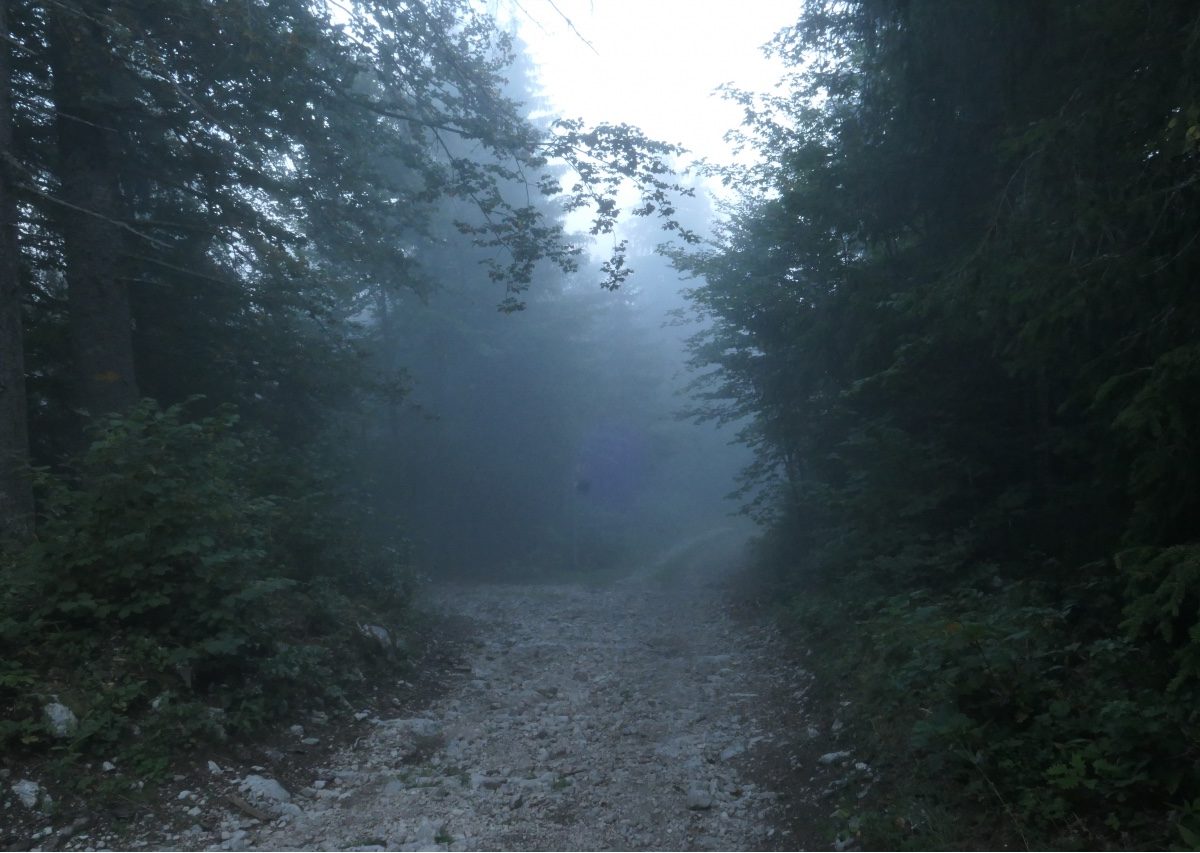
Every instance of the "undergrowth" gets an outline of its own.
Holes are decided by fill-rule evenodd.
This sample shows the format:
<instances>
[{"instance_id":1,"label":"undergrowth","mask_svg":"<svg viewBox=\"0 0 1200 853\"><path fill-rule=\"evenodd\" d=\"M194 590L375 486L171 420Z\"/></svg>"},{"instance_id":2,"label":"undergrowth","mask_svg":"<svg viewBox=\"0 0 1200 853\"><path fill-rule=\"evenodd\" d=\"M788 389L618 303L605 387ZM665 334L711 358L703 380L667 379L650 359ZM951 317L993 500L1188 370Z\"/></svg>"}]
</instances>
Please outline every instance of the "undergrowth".
<instances>
[{"instance_id":1,"label":"undergrowth","mask_svg":"<svg viewBox=\"0 0 1200 853\"><path fill-rule=\"evenodd\" d=\"M1065 849L1194 848L1200 845L1200 777L1196 770L1195 691L1184 684L1164 691L1161 664L1121 626L1092 622L1086 603L1106 594L1098 582L1081 583L1068 594L1030 581L965 583L949 588L864 599L856 596L853 575L839 585L794 592L783 614L798 643L813 651L805 662L855 710L851 739L884 780L867 799L841 802L835 829L857 836L868 849Z\"/></svg>"},{"instance_id":2,"label":"undergrowth","mask_svg":"<svg viewBox=\"0 0 1200 853\"><path fill-rule=\"evenodd\" d=\"M93 426L92 444L64 470L37 472L40 515L35 540L4 551L0 580L0 747L7 755L49 759L66 781L76 777L75 767L101 760L116 760L124 773L152 779L165 773L173 758L201 743L243 736L302 707L337 707L343 689L378 668L402 665L413 579L400 541L375 541L363 535L353 494L257 432L243 428L232 411L190 420L181 406L164 409L148 400L125 414L107 417ZM43 710L55 700L71 708L79 723L67 736L53 734ZM391 642L382 643L362 626L384 627Z\"/></svg>"}]
</instances>

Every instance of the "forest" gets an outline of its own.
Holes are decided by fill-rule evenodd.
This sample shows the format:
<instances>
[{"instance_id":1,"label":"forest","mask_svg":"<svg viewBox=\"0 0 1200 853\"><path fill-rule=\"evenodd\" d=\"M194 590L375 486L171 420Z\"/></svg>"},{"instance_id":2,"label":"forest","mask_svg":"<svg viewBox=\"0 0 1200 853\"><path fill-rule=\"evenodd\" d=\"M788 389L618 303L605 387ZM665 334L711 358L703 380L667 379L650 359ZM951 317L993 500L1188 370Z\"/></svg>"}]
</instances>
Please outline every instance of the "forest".
<instances>
[{"instance_id":1,"label":"forest","mask_svg":"<svg viewBox=\"0 0 1200 853\"><path fill-rule=\"evenodd\" d=\"M1197 712L1200 682L1200 370L1198 277L1200 218L1200 18L1191 3L1055 2L815 2L771 44L794 70L784 95L729 92L746 107L745 142L765 152L761 167L727 174L744 192L713 249L681 258L703 281L693 298L716 321L693 357L721 368L703 394L713 412L751 416L742 438L757 452L750 476L770 486L754 507L768 525L760 559L774 572L798 629L867 713L870 734L904 766L909 795L915 787L951 849L983 837L1038 847L1195 847L1200 841Z\"/></svg>"},{"instance_id":2,"label":"forest","mask_svg":"<svg viewBox=\"0 0 1200 853\"><path fill-rule=\"evenodd\" d=\"M729 134L744 158L685 166L686 150L628 125L549 115L527 47L471 0L0 0L0 765L5 775L31 765L85 797L110 797L131 778L161 778L209 744L252 739L306 711L342 712L374 683L421 668L421 639L443 629L416 603L425 587L447 581L604 581L697 534L749 519L756 525L745 569L720 594L780 628L815 680L813 702L835 708L883 782L823 803L829 837L870 849L1194 849L1200 846L1200 150L1200 9L1184 0L807 0L764 49L787 70L773 90L722 89L745 117ZM92 770L119 754L120 779ZM53 708L71 715L69 738L59 731Z\"/></svg>"}]
</instances>

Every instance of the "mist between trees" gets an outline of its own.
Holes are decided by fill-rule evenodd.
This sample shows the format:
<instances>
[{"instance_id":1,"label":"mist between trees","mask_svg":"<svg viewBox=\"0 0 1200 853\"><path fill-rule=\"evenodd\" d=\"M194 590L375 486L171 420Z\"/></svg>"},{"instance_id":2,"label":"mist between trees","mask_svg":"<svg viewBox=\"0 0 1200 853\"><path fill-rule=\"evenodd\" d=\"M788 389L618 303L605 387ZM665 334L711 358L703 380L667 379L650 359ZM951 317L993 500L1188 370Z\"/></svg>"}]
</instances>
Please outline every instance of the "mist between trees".
<instances>
[{"instance_id":1,"label":"mist between trees","mask_svg":"<svg viewBox=\"0 0 1200 853\"><path fill-rule=\"evenodd\" d=\"M1200 348L1200 198L1200 18L1191 2L811 2L771 46L791 70L773 94L727 91L747 112L739 137L760 156L754 166L701 168L737 195L714 211L697 180L672 173L681 150L624 125L528 121L537 75L519 46L465 2L360 2L335 11L307 2L0 0L0 222L0 509L7 538L0 595L0 738L9 754L51 756L67 769L123 746L136 773L163 773L171 756L209 739L249 733L304 701L328 704L388 666L357 628L367 621L404 637L419 578L545 579L628 570L739 507L759 524L754 600L790 625L832 701L851 701L859 740L892 779L865 801L839 803L832 828L871 846L1132 847L1200 844L1197 709L1200 705ZM74 708L82 727L66 746L42 722L50 696ZM570 213L588 216L587 235L565 230Z\"/></svg>"},{"instance_id":2,"label":"mist between trees","mask_svg":"<svg viewBox=\"0 0 1200 853\"><path fill-rule=\"evenodd\" d=\"M192 745L248 733L309 703L333 709L379 674L407 664L413 588L426 579L557 577L627 569L729 511L722 501L740 464L726 437L681 419L685 330L667 326L669 310L683 308L678 273L653 248L662 239L693 245L707 222L707 203L671 171L678 149L626 125L527 120L537 84L523 49L467 3L125 2L2 2L0 210L4 237L0 358L0 507L6 541L0 623L0 734L7 754L38 762L90 794L98 783L74 770L119 752L127 772L151 778ZM67 743L46 724L43 709L63 704L80 722ZM385 656L361 629L367 623L395 640ZM564 229L568 213L587 223L581 235Z\"/></svg>"}]
</instances>

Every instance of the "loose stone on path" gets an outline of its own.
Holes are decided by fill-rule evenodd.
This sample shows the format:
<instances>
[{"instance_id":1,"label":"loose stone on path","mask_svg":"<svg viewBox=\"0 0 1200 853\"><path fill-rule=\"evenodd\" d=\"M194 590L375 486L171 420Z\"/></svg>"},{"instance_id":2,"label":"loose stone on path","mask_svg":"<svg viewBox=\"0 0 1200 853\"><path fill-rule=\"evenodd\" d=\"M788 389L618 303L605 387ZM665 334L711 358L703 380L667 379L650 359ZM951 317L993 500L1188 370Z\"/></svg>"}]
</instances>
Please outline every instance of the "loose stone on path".
<instances>
[{"instance_id":1,"label":"loose stone on path","mask_svg":"<svg viewBox=\"0 0 1200 853\"><path fill-rule=\"evenodd\" d=\"M246 797L279 817L257 822L232 812L225 824L192 840L194 846L258 849L528 850L551 849L759 849L779 844L771 816L776 796L744 776L747 757L775 737L758 715L781 654L762 642L750 643L728 614L720 592L697 583L682 591L635 577L603 589L566 585L505 585L446 587L435 591L437 606L476 625L450 689L429 707L407 718L375 719L373 733L289 791L266 777L246 776L239 784Z\"/></svg>"}]
</instances>

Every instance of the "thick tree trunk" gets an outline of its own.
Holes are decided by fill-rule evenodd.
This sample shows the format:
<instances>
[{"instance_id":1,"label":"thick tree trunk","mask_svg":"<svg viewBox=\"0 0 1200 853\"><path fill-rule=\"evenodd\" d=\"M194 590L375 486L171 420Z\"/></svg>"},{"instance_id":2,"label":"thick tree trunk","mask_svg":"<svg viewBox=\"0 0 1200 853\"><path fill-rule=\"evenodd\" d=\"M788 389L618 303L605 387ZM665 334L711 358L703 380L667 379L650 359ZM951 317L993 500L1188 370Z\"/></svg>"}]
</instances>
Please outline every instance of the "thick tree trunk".
<instances>
[{"instance_id":1,"label":"thick tree trunk","mask_svg":"<svg viewBox=\"0 0 1200 853\"><path fill-rule=\"evenodd\" d=\"M27 475L28 442L21 306L16 220L17 209L13 192L12 167L9 162L0 162L0 537L25 534L30 527L33 503L30 482ZM12 152L11 71L11 49L6 42L0 45L0 152ZM0 35L8 35L8 0L0 0Z\"/></svg>"},{"instance_id":2,"label":"thick tree trunk","mask_svg":"<svg viewBox=\"0 0 1200 853\"><path fill-rule=\"evenodd\" d=\"M92 416L122 410L138 399L132 343L132 324L128 284L120 276L123 240L121 202L117 168L117 131L110 126L113 103L107 96L115 76L101 21L105 11L100 4L85 4L86 16L53 4L50 8L50 52L56 108L57 161L62 197L59 220L64 242L70 332L79 405Z\"/></svg>"}]
</instances>

